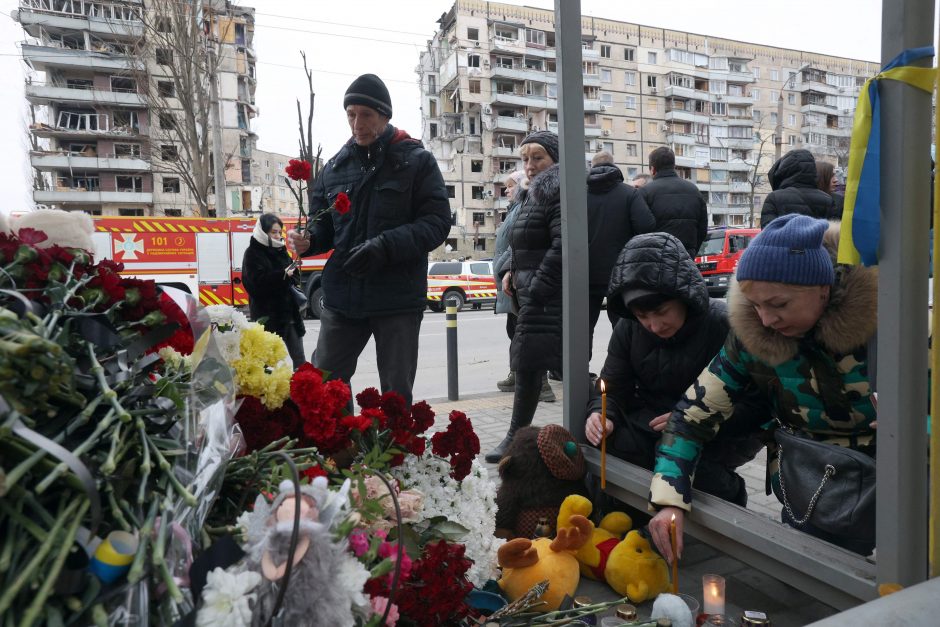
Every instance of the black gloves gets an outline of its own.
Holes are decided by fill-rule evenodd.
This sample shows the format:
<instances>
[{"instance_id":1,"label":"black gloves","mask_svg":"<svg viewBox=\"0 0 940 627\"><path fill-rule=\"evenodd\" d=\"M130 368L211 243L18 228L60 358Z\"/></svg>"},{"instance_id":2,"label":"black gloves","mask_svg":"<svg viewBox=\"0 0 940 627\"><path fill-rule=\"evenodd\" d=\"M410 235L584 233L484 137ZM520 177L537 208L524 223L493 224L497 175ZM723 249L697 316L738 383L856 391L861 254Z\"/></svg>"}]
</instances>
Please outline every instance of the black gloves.
<instances>
[{"instance_id":1,"label":"black gloves","mask_svg":"<svg viewBox=\"0 0 940 627\"><path fill-rule=\"evenodd\" d=\"M387 262L387 255L381 234L352 248L346 261L343 266L343 270L354 277L361 278L376 270Z\"/></svg>"}]
</instances>

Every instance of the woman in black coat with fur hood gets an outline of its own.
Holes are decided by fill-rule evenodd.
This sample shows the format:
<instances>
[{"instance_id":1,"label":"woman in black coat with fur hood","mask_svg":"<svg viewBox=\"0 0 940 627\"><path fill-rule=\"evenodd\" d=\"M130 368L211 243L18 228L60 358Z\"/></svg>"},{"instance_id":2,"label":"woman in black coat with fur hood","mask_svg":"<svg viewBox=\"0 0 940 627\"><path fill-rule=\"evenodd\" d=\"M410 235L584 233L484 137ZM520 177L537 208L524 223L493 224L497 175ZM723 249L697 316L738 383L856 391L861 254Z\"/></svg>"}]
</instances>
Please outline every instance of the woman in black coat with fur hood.
<instances>
[{"instance_id":1,"label":"woman in black coat with fur hood","mask_svg":"<svg viewBox=\"0 0 940 627\"><path fill-rule=\"evenodd\" d=\"M512 297L518 307L518 319L510 350L511 369L516 372L513 410L510 427L503 441L484 456L487 462L496 463L501 459L517 429L531 424L542 388L542 374L548 370L562 371L562 244L557 134L546 131L537 131L527 136L519 147L524 169L530 182L528 190L524 190L510 236L510 268L502 277L502 290Z\"/></svg>"},{"instance_id":2,"label":"woman in black coat with fur hood","mask_svg":"<svg viewBox=\"0 0 940 627\"><path fill-rule=\"evenodd\" d=\"M302 315L290 291L290 284L300 287L299 279L284 243L284 225L280 218L269 212L260 216L253 230L250 243L244 254L242 268L244 286L249 296L249 309L252 320L263 321L265 330L276 334L284 340L295 369L305 362L302 338L305 332Z\"/></svg>"}]
</instances>

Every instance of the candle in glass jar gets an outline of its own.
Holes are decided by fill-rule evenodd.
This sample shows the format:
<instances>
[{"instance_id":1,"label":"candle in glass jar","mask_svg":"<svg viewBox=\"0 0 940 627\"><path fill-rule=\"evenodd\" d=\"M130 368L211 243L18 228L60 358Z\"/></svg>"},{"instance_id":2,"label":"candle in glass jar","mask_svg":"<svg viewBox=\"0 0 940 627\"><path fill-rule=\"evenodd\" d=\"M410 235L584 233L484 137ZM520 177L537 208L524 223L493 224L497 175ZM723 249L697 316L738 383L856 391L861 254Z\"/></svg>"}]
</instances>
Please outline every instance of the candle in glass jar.
<instances>
[{"instance_id":1,"label":"candle in glass jar","mask_svg":"<svg viewBox=\"0 0 940 627\"><path fill-rule=\"evenodd\" d=\"M724 614L725 608L725 580L723 576L712 574L707 574L703 576L703 609L704 613L709 615Z\"/></svg>"},{"instance_id":2,"label":"candle in glass jar","mask_svg":"<svg viewBox=\"0 0 940 627\"><path fill-rule=\"evenodd\" d=\"M601 394L601 428L602 432L601 445L601 454L600 483L602 491L606 489L606 437L607 433L606 428L606 388L604 380L600 378L599 382Z\"/></svg>"}]
</instances>

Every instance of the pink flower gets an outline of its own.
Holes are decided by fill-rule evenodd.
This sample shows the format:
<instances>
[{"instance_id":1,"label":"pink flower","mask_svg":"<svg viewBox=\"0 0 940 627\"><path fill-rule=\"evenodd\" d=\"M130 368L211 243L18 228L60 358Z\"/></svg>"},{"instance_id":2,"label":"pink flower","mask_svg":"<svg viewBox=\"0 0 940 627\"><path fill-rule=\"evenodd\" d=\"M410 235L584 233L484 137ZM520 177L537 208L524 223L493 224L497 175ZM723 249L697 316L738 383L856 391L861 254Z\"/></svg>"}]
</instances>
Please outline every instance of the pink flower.
<instances>
[{"instance_id":1,"label":"pink flower","mask_svg":"<svg viewBox=\"0 0 940 627\"><path fill-rule=\"evenodd\" d=\"M360 557L368 551L369 547L369 541L366 533L361 531L355 531L348 537L349 546L353 553L357 558Z\"/></svg>"},{"instance_id":2,"label":"pink flower","mask_svg":"<svg viewBox=\"0 0 940 627\"><path fill-rule=\"evenodd\" d=\"M383 596L379 596L370 598L371 605L375 615L382 616L385 612L389 599ZM399 616L397 605L392 604L387 617L385 625L388 627L395 627Z\"/></svg>"}]
</instances>

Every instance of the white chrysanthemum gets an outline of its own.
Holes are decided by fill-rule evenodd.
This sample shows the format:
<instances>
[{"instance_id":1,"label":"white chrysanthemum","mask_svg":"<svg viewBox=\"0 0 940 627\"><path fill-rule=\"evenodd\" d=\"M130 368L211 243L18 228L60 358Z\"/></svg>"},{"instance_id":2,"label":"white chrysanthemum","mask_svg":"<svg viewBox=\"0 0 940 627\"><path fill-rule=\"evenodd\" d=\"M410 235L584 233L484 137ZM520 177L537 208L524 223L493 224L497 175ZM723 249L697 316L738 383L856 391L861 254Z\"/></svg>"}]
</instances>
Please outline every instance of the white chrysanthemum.
<instances>
[{"instance_id":1,"label":"white chrysanthemum","mask_svg":"<svg viewBox=\"0 0 940 627\"><path fill-rule=\"evenodd\" d=\"M495 503L496 485L489 477L488 470L475 458L470 473L460 483L450 477L451 468L447 460L437 457L427 450L421 458L408 454L403 464L392 471L401 483L403 489L413 488L421 491L426 497L419 518L426 520L440 515L468 529L468 533L459 541L466 546L465 556L474 562L467 574L469 580L477 587L498 575L496 553L503 540L494 537L496 507Z\"/></svg>"},{"instance_id":2,"label":"white chrysanthemum","mask_svg":"<svg viewBox=\"0 0 940 627\"><path fill-rule=\"evenodd\" d=\"M239 332L245 328L250 324L246 316L236 309L227 305L214 305L204 308L209 316L212 323L221 331L232 331Z\"/></svg>"},{"instance_id":3,"label":"white chrysanthemum","mask_svg":"<svg viewBox=\"0 0 940 627\"><path fill-rule=\"evenodd\" d=\"M241 358L240 342L241 332L237 331L223 332L214 330L213 335L221 355L227 364L231 364L235 361Z\"/></svg>"},{"instance_id":4,"label":"white chrysanthemum","mask_svg":"<svg viewBox=\"0 0 940 627\"><path fill-rule=\"evenodd\" d=\"M370 577L370 572L362 565L360 561L348 553L344 553L344 557L339 564L338 572L335 574L336 580L343 588L346 592L353 606L359 608L367 608L370 604L369 597L364 594L363 590L365 585Z\"/></svg>"},{"instance_id":5,"label":"white chrysanthemum","mask_svg":"<svg viewBox=\"0 0 940 627\"><path fill-rule=\"evenodd\" d=\"M256 600L255 588L261 583L261 575L252 571L237 573L230 573L218 567L207 575L207 582L203 592L203 607L198 611L196 623L198 627L247 627L251 624L252 616L251 604Z\"/></svg>"}]
</instances>

